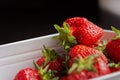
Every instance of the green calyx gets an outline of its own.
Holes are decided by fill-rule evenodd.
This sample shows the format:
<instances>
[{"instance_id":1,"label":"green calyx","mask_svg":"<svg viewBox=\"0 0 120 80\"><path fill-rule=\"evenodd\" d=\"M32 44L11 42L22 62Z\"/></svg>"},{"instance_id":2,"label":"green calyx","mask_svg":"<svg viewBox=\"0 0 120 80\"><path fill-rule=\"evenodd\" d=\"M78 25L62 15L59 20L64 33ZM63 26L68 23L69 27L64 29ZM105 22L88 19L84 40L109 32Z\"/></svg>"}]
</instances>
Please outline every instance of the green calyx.
<instances>
[{"instance_id":1,"label":"green calyx","mask_svg":"<svg viewBox=\"0 0 120 80\"><path fill-rule=\"evenodd\" d=\"M46 65L49 61L53 61L54 60L59 56L54 49L50 49L45 47L46 46L43 46L43 50L42 51L43 55L45 58L45 63Z\"/></svg>"},{"instance_id":2,"label":"green calyx","mask_svg":"<svg viewBox=\"0 0 120 80\"><path fill-rule=\"evenodd\" d=\"M63 61L63 65L65 69L63 72L63 73L67 74L68 70L69 72L69 67L68 67L70 56L69 58L68 54L65 54L65 61Z\"/></svg>"},{"instance_id":3,"label":"green calyx","mask_svg":"<svg viewBox=\"0 0 120 80\"><path fill-rule=\"evenodd\" d=\"M55 29L59 32L59 36L55 36L54 38L59 40L59 41L58 45L63 46L66 52L67 51L72 47L70 46L72 46L76 44L77 44L76 38L72 35L71 36L70 27L67 23L63 22L63 27L60 27L60 26L56 24L54 25Z\"/></svg>"},{"instance_id":4,"label":"green calyx","mask_svg":"<svg viewBox=\"0 0 120 80\"><path fill-rule=\"evenodd\" d=\"M117 63L111 62L107 64L109 65L107 66L115 68L120 68L120 62Z\"/></svg>"},{"instance_id":5,"label":"green calyx","mask_svg":"<svg viewBox=\"0 0 120 80\"><path fill-rule=\"evenodd\" d=\"M49 70L48 69L49 65L47 65L47 66L43 68L43 64L42 66L40 66L37 64L36 63L34 60L33 63L36 69L37 69L40 76L42 80L59 80L59 77L55 77L54 75L55 71Z\"/></svg>"},{"instance_id":6,"label":"green calyx","mask_svg":"<svg viewBox=\"0 0 120 80\"><path fill-rule=\"evenodd\" d=\"M95 48L96 49L100 51L106 55L107 56L108 56L106 52L106 46L108 42L107 40L104 40L99 43L98 44Z\"/></svg>"},{"instance_id":7,"label":"green calyx","mask_svg":"<svg viewBox=\"0 0 120 80\"><path fill-rule=\"evenodd\" d=\"M120 30L116 29L115 27L111 26L112 32L113 30L116 34L116 36L112 39L115 40L116 40L120 38Z\"/></svg>"},{"instance_id":8,"label":"green calyx","mask_svg":"<svg viewBox=\"0 0 120 80\"><path fill-rule=\"evenodd\" d=\"M95 70L93 63L94 65L95 61L93 59L99 56L96 54L93 55L89 56L84 59L80 57L79 59L75 59L75 62L73 63L71 68L69 69L68 74L71 73L75 73L73 72L77 73L75 72L81 72L79 71L85 70L89 71L96 72L96 68Z\"/></svg>"}]
</instances>

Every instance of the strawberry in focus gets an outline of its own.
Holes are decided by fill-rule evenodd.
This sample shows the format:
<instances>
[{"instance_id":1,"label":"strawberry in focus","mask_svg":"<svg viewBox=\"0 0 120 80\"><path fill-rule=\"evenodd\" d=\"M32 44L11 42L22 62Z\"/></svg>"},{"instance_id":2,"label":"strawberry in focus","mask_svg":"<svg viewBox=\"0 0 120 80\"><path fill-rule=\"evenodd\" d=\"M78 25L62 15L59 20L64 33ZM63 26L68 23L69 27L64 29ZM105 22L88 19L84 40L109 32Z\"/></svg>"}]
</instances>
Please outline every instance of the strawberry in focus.
<instances>
[{"instance_id":1,"label":"strawberry in focus","mask_svg":"<svg viewBox=\"0 0 120 80\"><path fill-rule=\"evenodd\" d=\"M99 54L101 59L106 63L108 63L107 57L101 52L93 48L89 47L85 45L78 45L80 44L74 46L69 50L68 55L71 57L69 58L74 58L79 57L86 58L86 57L91 55L94 54Z\"/></svg>"},{"instance_id":2,"label":"strawberry in focus","mask_svg":"<svg viewBox=\"0 0 120 80\"><path fill-rule=\"evenodd\" d=\"M16 75L14 79L15 80L41 80L39 73L38 74L37 70L30 68L27 68L20 70Z\"/></svg>"},{"instance_id":3,"label":"strawberry in focus","mask_svg":"<svg viewBox=\"0 0 120 80\"><path fill-rule=\"evenodd\" d=\"M63 22L63 27L60 26L56 24L54 26L57 31L58 31L59 35L54 37L54 39L59 40L58 44L59 46L63 46L66 53L67 52L68 52L71 47L77 44L76 38L71 34L71 32L70 27L67 23Z\"/></svg>"},{"instance_id":4,"label":"strawberry in focus","mask_svg":"<svg viewBox=\"0 0 120 80\"><path fill-rule=\"evenodd\" d=\"M70 68L68 73L69 74L65 76L67 77L63 76L67 79L65 80L86 80L100 76L102 76L110 73L111 72L108 66L99 56L94 54L94 55L87 56L87 57L83 59L82 57L75 59L73 64ZM64 80L64 78L62 79Z\"/></svg>"},{"instance_id":5,"label":"strawberry in focus","mask_svg":"<svg viewBox=\"0 0 120 80\"><path fill-rule=\"evenodd\" d=\"M73 32L80 27L82 23L84 23L87 19L83 17L71 17L73 18L69 18L64 21L65 22L69 24L71 33L71 34L75 33Z\"/></svg>"},{"instance_id":6,"label":"strawberry in focus","mask_svg":"<svg viewBox=\"0 0 120 80\"><path fill-rule=\"evenodd\" d=\"M71 17L73 18L69 18L64 21L69 24L71 32L72 35L75 36L76 39L78 43L86 45L93 45L98 42L98 40L102 37L103 33L103 29L92 22L87 19L83 17Z\"/></svg>"}]
</instances>

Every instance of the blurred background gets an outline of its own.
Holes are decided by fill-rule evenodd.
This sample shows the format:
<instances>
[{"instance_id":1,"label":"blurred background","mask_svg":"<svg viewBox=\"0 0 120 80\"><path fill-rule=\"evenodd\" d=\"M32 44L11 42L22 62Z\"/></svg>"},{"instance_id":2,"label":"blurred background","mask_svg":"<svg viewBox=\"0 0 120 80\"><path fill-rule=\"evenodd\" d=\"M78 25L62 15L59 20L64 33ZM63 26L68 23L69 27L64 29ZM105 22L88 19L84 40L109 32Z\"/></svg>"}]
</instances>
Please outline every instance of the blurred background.
<instances>
[{"instance_id":1,"label":"blurred background","mask_svg":"<svg viewBox=\"0 0 120 80\"><path fill-rule=\"evenodd\" d=\"M50 34L56 33L56 31L53 26L53 24L57 24L61 25L63 21L64 20L70 17L80 16L88 18L88 19L101 27L105 29L111 29L110 26L114 26L120 29L120 19L119 17L120 13L119 6L120 0L78 0L80 1L74 0L17 0L1 0L0 3L0 45L13 42L19 41L32 38L38 37Z\"/></svg>"}]
</instances>

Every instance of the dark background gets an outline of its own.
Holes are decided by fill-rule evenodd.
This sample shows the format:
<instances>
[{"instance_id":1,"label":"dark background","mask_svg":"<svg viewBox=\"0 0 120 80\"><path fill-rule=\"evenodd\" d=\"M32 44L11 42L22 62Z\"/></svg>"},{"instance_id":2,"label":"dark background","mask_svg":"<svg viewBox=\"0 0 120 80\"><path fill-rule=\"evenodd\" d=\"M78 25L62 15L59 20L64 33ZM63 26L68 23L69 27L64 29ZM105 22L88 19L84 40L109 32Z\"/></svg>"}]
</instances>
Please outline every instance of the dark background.
<instances>
[{"instance_id":1,"label":"dark background","mask_svg":"<svg viewBox=\"0 0 120 80\"><path fill-rule=\"evenodd\" d=\"M106 18L105 12L102 12L99 8L98 4L98 0L78 0L80 1L74 0L17 0L19 1L13 0L1 0L0 3L0 44L4 44L22 40L33 38L50 34L56 33L56 31L53 26L53 24L58 24L60 25L66 18L78 16L82 16L87 18L91 21L105 29L110 29L110 25L114 24L110 22L109 21L107 21L111 19ZM108 13L106 13L107 15L108 17ZM113 17L112 19L114 19ZM113 23L115 24L117 23Z\"/></svg>"}]
</instances>

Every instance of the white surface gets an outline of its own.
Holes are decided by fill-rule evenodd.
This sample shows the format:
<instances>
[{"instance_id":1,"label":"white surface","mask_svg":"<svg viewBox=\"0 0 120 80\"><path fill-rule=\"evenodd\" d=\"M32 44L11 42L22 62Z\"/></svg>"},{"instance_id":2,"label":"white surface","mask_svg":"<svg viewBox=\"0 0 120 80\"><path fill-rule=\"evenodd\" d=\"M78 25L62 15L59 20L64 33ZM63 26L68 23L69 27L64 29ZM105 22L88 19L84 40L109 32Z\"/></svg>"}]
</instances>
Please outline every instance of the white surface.
<instances>
[{"instance_id":1,"label":"white surface","mask_svg":"<svg viewBox=\"0 0 120 80\"><path fill-rule=\"evenodd\" d=\"M41 37L31 39L17 42L12 43L3 45L0 46L0 80L13 80L14 77L17 72L23 68L30 67L34 67L32 62L36 59L41 56L41 50L43 47L43 45L47 45L45 46L56 49L59 52L57 53L62 53L62 49L56 45L57 43L57 41L52 39L53 35L54 36L59 34L50 34L52 35L48 35ZM120 72L116 73L114 73L98 78L92 79L95 80L118 80L120 77ZM105 29L104 36L100 39L105 39L109 40L114 36L113 32L106 30Z\"/></svg>"}]
</instances>

